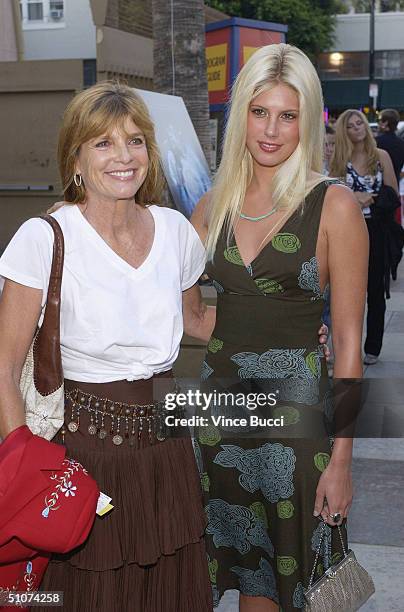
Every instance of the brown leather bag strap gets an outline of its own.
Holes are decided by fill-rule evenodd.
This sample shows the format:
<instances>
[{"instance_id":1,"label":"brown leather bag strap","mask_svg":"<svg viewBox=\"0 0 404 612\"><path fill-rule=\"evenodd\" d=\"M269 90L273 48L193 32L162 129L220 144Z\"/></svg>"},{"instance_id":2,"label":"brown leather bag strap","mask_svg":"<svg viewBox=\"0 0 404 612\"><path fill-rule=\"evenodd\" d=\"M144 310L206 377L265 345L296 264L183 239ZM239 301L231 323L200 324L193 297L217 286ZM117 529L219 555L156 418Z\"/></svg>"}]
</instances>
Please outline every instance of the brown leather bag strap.
<instances>
[{"instance_id":1,"label":"brown leather bag strap","mask_svg":"<svg viewBox=\"0 0 404 612\"><path fill-rule=\"evenodd\" d=\"M34 380L37 391L43 396L48 395L59 389L63 382L63 374L60 347L60 312L61 290L64 256L64 240L63 233L59 224L51 215L45 214L40 217L50 224L54 233L53 256L43 323L37 334L34 344Z\"/></svg>"}]
</instances>

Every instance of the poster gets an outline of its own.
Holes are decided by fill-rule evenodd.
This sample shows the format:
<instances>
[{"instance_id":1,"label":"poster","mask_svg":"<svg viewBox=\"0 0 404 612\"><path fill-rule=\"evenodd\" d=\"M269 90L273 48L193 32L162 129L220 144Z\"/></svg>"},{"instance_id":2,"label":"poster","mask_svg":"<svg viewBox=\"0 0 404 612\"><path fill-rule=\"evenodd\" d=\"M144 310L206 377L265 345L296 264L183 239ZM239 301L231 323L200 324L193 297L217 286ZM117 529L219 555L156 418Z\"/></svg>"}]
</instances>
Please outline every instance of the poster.
<instances>
[{"instance_id":1,"label":"poster","mask_svg":"<svg viewBox=\"0 0 404 612\"><path fill-rule=\"evenodd\" d=\"M136 91L146 103L155 126L156 136L161 155L163 169L169 188L177 209L189 218L199 200L211 187L210 171L189 115L182 98L154 92L136 89Z\"/></svg>"}]
</instances>

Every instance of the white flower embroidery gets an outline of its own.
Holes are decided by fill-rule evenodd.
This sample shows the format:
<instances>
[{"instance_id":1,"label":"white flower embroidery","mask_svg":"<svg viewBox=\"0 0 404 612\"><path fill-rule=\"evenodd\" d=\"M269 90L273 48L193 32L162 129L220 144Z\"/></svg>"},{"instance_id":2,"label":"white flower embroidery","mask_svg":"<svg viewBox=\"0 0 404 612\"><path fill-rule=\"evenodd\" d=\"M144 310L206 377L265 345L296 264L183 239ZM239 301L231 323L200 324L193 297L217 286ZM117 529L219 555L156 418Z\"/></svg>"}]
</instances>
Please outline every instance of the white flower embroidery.
<instances>
[{"instance_id":1,"label":"white flower embroidery","mask_svg":"<svg viewBox=\"0 0 404 612\"><path fill-rule=\"evenodd\" d=\"M66 497L70 496L68 495L75 496L75 492L73 491L77 491L77 487L72 485L74 484L70 481L65 481L63 487L62 485L60 490L65 494L65 498Z\"/></svg>"}]
</instances>

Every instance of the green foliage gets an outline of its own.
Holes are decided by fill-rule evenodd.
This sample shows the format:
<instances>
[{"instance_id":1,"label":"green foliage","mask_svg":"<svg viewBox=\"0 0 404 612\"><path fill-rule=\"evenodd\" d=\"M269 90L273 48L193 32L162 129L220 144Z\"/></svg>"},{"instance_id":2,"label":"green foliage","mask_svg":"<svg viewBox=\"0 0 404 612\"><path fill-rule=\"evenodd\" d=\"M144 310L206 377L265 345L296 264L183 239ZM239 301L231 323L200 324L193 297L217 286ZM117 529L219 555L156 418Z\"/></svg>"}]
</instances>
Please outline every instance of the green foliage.
<instances>
[{"instance_id":1,"label":"green foliage","mask_svg":"<svg viewBox=\"0 0 404 612\"><path fill-rule=\"evenodd\" d=\"M404 0L381 0L380 5L380 11L383 12L402 11L404 8Z\"/></svg>"},{"instance_id":2,"label":"green foliage","mask_svg":"<svg viewBox=\"0 0 404 612\"><path fill-rule=\"evenodd\" d=\"M353 0L353 5L356 13L369 13L370 11L371 4L370 0Z\"/></svg>"},{"instance_id":3,"label":"green foliage","mask_svg":"<svg viewBox=\"0 0 404 612\"><path fill-rule=\"evenodd\" d=\"M287 41L299 47L313 59L321 52L330 48L334 38L335 14L346 11L346 6L342 0L205 0L207 4L232 16L237 16L245 18L279 23L288 25Z\"/></svg>"}]
</instances>

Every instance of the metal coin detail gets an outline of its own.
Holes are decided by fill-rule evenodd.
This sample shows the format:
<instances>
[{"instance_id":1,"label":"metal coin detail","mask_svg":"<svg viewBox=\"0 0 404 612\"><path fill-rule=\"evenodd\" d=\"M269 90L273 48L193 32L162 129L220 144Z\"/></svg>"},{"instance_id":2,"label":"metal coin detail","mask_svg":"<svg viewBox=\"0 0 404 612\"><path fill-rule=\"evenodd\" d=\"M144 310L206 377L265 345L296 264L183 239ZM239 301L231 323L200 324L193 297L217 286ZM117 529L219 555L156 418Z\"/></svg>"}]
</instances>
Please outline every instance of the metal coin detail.
<instances>
[{"instance_id":1,"label":"metal coin detail","mask_svg":"<svg viewBox=\"0 0 404 612\"><path fill-rule=\"evenodd\" d=\"M105 439L107 435L107 431L106 430L102 428L98 433L99 440L100 439Z\"/></svg>"},{"instance_id":2,"label":"metal coin detail","mask_svg":"<svg viewBox=\"0 0 404 612\"><path fill-rule=\"evenodd\" d=\"M78 431L79 427L78 423L73 421L70 421L67 426L69 431L72 433L74 433Z\"/></svg>"},{"instance_id":3,"label":"metal coin detail","mask_svg":"<svg viewBox=\"0 0 404 612\"><path fill-rule=\"evenodd\" d=\"M123 440L123 437L121 435L117 434L115 435L114 435L112 440L114 444L118 446L122 444Z\"/></svg>"},{"instance_id":4,"label":"metal coin detail","mask_svg":"<svg viewBox=\"0 0 404 612\"><path fill-rule=\"evenodd\" d=\"M94 424L90 424L88 427L88 433L91 435L95 435L97 432L97 428Z\"/></svg>"}]
</instances>

